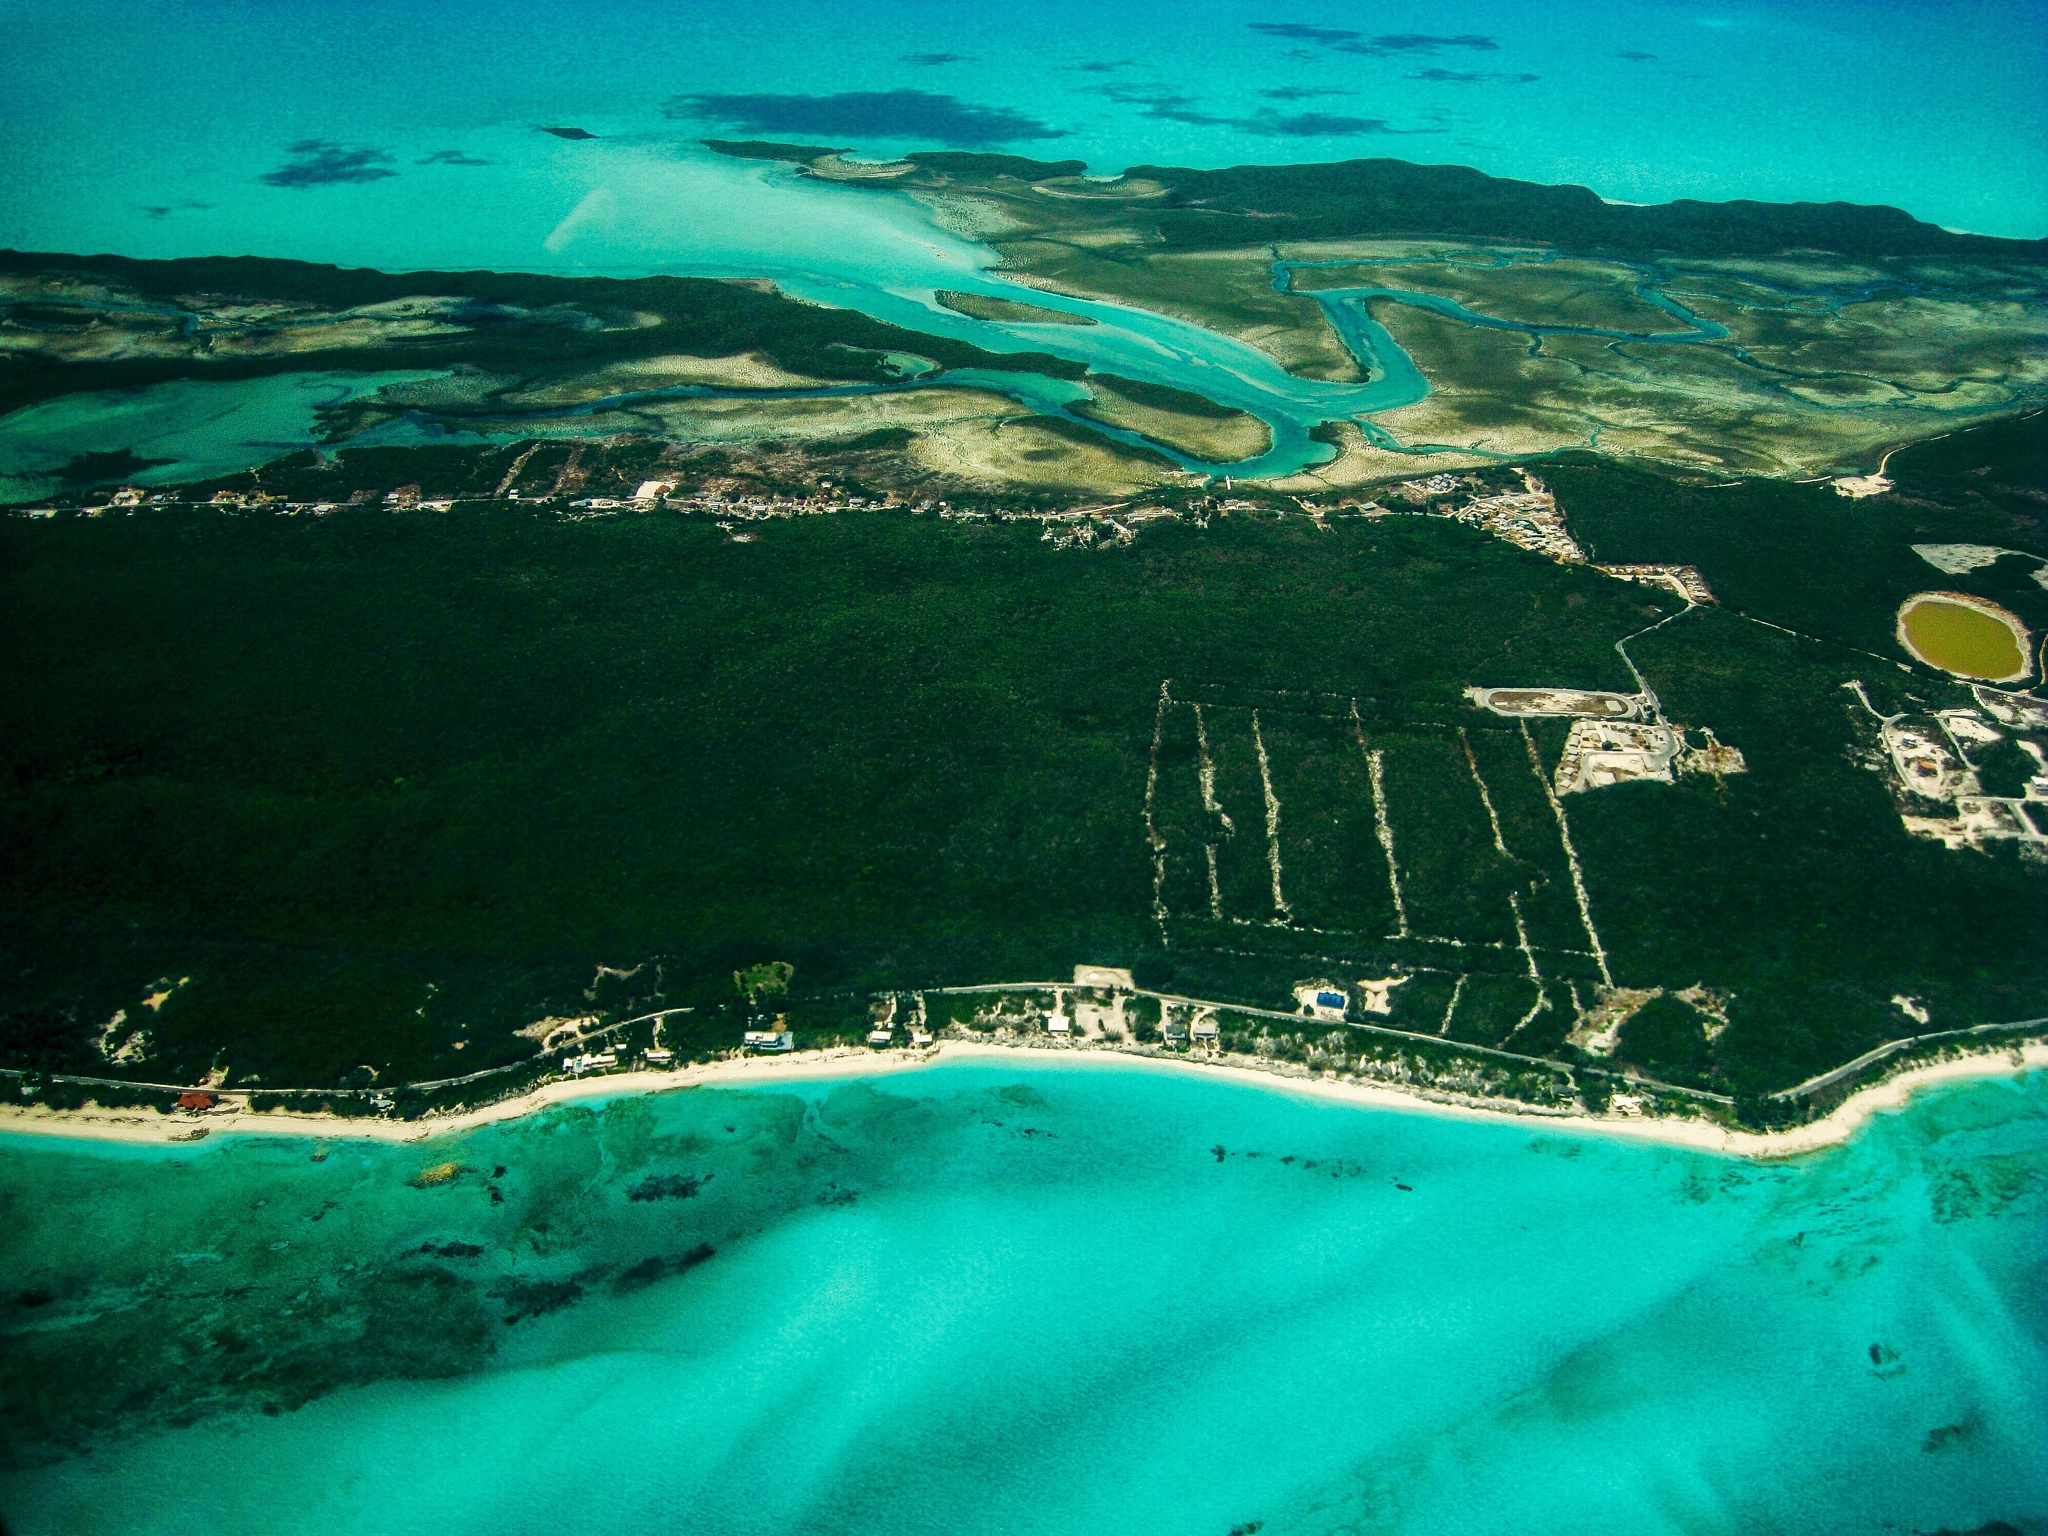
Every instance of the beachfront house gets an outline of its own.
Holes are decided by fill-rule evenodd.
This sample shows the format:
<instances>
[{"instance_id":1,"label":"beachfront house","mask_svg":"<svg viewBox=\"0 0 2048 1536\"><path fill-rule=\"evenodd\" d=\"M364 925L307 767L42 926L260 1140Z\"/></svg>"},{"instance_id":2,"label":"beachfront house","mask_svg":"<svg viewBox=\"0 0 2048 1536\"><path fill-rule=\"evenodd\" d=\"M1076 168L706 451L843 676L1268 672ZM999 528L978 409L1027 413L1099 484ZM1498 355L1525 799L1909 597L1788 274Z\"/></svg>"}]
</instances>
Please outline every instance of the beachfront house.
<instances>
[{"instance_id":1,"label":"beachfront house","mask_svg":"<svg viewBox=\"0 0 2048 1536\"><path fill-rule=\"evenodd\" d=\"M1316 981L1297 986L1294 993L1300 1013L1324 1022L1342 1022L1348 1013L1350 1002L1348 994L1328 981Z\"/></svg>"},{"instance_id":2,"label":"beachfront house","mask_svg":"<svg viewBox=\"0 0 2048 1536\"><path fill-rule=\"evenodd\" d=\"M1071 1034L1073 1025L1071 1017L1066 1013L1066 998L1064 993L1056 991L1052 1010L1046 1021L1046 1028L1049 1034L1066 1036Z\"/></svg>"}]
</instances>

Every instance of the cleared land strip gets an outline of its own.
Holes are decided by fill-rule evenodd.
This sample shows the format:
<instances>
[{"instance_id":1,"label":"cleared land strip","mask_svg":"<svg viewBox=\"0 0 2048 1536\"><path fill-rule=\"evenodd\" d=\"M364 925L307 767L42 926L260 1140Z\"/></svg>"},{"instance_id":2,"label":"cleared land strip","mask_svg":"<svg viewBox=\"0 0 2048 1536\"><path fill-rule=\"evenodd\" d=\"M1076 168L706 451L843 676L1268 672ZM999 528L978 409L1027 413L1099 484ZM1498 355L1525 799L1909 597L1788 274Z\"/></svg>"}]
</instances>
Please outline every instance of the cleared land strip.
<instances>
[{"instance_id":1,"label":"cleared land strip","mask_svg":"<svg viewBox=\"0 0 2048 1536\"><path fill-rule=\"evenodd\" d=\"M1440 1037L1449 1038L1449 1031L1468 976L1462 972L1456 977L1451 995L1445 1009L1441 1023L1436 1033Z\"/></svg>"},{"instance_id":2,"label":"cleared land strip","mask_svg":"<svg viewBox=\"0 0 2048 1536\"><path fill-rule=\"evenodd\" d=\"M1283 894L1280 846L1280 803L1275 795L1269 758L1260 727L1259 713L1255 708L1252 713L1252 728L1262 786L1273 906L1285 922L1292 923L1292 911Z\"/></svg>"},{"instance_id":3,"label":"cleared land strip","mask_svg":"<svg viewBox=\"0 0 2048 1536\"><path fill-rule=\"evenodd\" d=\"M1532 769L1555 818L1562 846L1565 853L1579 912L1604 984L1613 985L1606 954L1593 923L1584 876L1571 840L1565 812L1543 767L1525 720L1520 727Z\"/></svg>"},{"instance_id":4,"label":"cleared land strip","mask_svg":"<svg viewBox=\"0 0 2048 1536\"><path fill-rule=\"evenodd\" d=\"M1459 726L1457 732L1472 778L1487 816L1495 849L1504 855L1508 853L1503 837L1501 825L1492 797L1479 769L1466 728Z\"/></svg>"},{"instance_id":5,"label":"cleared land strip","mask_svg":"<svg viewBox=\"0 0 2048 1536\"><path fill-rule=\"evenodd\" d=\"M1541 985L1543 978L1537 964L1517 894L1509 891L1507 898L1514 919L1517 935L1517 945L1524 957L1528 979Z\"/></svg>"},{"instance_id":6,"label":"cleared land strip","mask_svg":"<svg viewBox=\"0 0 2048 1536\"><path fill-rule=\"evenodd\" d=\"M1160 925L1163 944L1165 940L1164 924L1169 914L1163 898L1166 876L1166 841L1158 834L1154 814L1158 783L1158 762L1167 710L1172 702L1170 691L1171 679L1164 679L1161 685L1151 744L1143 811L1147 843L1152 852L1154 865L1153 906L1155 919Z\"/></svg>"},{"instance_id":7,"label":"cleared land strip","mask_svg":"<svg viewBox=\"0 0 2048 1536\"><path fill-rule=\"evenodd\" d=\"M1350 700L1350 715L1358 747L1367 762L1377 838L1385 855L1390 892L1397 921L1397 932L1391 937L1406 938L1411 932L1401 889L1398 865L1395 858L1392 829L1387 813L1382 752L1367 747L1363 724L1355 698Z\"/></svg>"}]
</instances>

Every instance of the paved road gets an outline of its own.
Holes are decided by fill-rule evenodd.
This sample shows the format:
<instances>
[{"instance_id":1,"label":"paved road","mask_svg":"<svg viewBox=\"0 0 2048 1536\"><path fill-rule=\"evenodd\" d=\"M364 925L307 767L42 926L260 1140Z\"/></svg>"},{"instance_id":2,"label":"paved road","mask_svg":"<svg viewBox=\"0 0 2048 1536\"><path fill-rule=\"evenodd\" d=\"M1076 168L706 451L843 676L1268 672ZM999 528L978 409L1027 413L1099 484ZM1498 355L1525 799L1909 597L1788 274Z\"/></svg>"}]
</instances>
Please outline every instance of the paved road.
<instances>
[{"instance_id":1,"label":"paved road","mask_svg":"<svg viewBox=\"0 0 2048 1536\"><path fill-rule=\"evenodd\" d=\"M404 1090L433 1091L528 1068L564 1048L607 1036L634 1024L660 1019L686 1010L663 1009L625 1019L574 1037L530 1058L455 1078L381 1085L369 1088L283 1088L261 1085L244 1088L227 1088L0 1068L0 1077L177 1093L304 1095L368 1097ZM1339 1027L1412 1043L1428 1043L1456 1051L1569 1073L1590 1070L1633 1086L1723 1105L1733 1105L1732 1097L1619 1071L1515 1053L1362 1022L1344 1021ZM2048 1016L1927 1034L1887 1042L1847 1063L1768 1097L1780 1101L1809 1097L1878 1062L1916 1046L2019 1030L2048 1028ZM1297 1024L1316 1022L1303 1014L1134 988L1129 993L1169 1005L1231 1013ZM964 995L1015 992L1075 991L1075 984L1065 981L1021 981L919 989L926 995Z\"/></svg>"}]
</instances>

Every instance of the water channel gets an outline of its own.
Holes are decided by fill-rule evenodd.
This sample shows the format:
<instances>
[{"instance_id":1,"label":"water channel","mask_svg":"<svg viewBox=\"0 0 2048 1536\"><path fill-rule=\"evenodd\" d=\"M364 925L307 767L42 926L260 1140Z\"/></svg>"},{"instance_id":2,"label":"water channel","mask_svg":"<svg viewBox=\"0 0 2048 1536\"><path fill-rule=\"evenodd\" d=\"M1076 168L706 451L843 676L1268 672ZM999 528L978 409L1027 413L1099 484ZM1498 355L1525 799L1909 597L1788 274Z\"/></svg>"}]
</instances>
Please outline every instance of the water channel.
<instances>
[{"instance_id":1,"label":"water channel","mask_svg":"<svg viewBox=\"0 0 2048 1536\"><path fill-rule=\"evenodd\" d=\"M1657 266L1637 264L1636 296L1677 322L1671 330L1636 331L1526 322L1478 312L1439 294L1373 284L1308 292L1366 376L1356 383L1302 379L1257 347L1165 314L1026 287L1003 278L994 250L937 227L906 197L805 185L779 170L754 173L749 193L788 198L797 212L825 198L844 239L831 251L806 247L768 253L695 245L678 262L609 272L769 277L794 298L858 311L914 331L959 339L989 351L1052 353L1102 372L1185 390L1260 418L1272 434L1266 452L1234 463L1207 461L1071 411L1088 393L1080 384L1020 371L904 367L888 382L787 390L745 390L694 385L627 394L526 413L494 413L487 424L414 411L348 440L364 446L516 440L524 427L602 417L673 398L804 399L954 387L985 388L1109 439L1160 453L1190 473L1251 479L1288 475L1335 457L1334 447L1311 436L1323 422L1355 421L1376 447L1420 456L1454 449L1401 442L1371 418L1425 399L1430 381L1374 314L1377 304L1406 305L1477 328L1520 332L1538 350L1546 336L1592 336L1618 344L1685 345L1727 340L1727 328L1690 310L1665 290L1676 276ZM151 463L129 477L137 484L166 484L232 472L323 441L326 407L402 377L328 373L215 383L180 381L131 391L62 398L0 417L0 499L47 494L59 487L58 472L80 455L127 452ZM1095 322L1084 326L979 319L945 308L935 296L948 288L1065 312ZM1847 290L1776 288L1789 303L1837 306L1871 296L1868 284ZM1357 258L1319 262L1276 259L1272 286L1290 294L1300 270L1363 265ZM1529 262L1528 254L1474 251L1450 259L1480 269ZM1446 258L1374 258L1373 267ZM1775 285L1745 276L1761 292Z\"/></svg>"}]
</instances>

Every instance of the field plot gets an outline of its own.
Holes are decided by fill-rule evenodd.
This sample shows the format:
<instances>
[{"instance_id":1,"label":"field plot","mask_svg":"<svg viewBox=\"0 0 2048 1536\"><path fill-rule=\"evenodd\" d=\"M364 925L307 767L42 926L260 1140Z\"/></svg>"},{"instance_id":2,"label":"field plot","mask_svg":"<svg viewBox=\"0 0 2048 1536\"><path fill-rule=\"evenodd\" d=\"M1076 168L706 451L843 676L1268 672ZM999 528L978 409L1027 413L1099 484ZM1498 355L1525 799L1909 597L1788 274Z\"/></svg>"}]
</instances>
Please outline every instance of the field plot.
<instances>
[{"instance_id":1,"label":"field plot","mask_svg":"<svg viewBox=\"0 0 2048 1536\"><path fill-rule=\"evenodd\" d=\"M1498 1046L1517 1030L1518 1026L1538 1009L1541 991L1539 984L1525 977L1476 974L1460 977L1455 1008L1449 1011L1443 1031L1447 1037L1464 1043Z\"/></svg>"},{"instance_id":2,"label":"field plot","mask_svg":"<svg viewBox=\"0 0 2048 1536\"><path fill-rule=\"evenodd\" d=\"M1499 840L1458 736L1446 731L1377 733L1370 739L1383 756L1386 805L1411 928L1419 935L1497 945L1514 943L1516 935L1508 894L1512 866Z\"/></svg>"},{"instance_id":3,"label":"field plot","mask_svg":"<svg viewBox=\"0 0 2048 1536\"><path fill-rule=\"evenodd\" d=\"M1397 933L1399 923L1375 816L1372 765L1351 720L1309 715L1261 714L1262 733L1272 766L1276 800L1280 803L1278 848L1289 905L1305 900L1311 909L1302 920L1336 932Z\"/></svg>"},{"instance_id":4,"label":"field plot","mask_svg":"<svg viewBox=\"0 0 2048 1536\"><path fill-rule=\"evenodd\" d=\"M1292 915L1274 858L1274 840L1268 827L1267 802L1269 771L1262 771L1263 741L1257 710L1223 709L1193 705L1207 754L1198 770L1224 835L1216 845L1219 906L1224 915L1271 923L1287 923Z\"/></svg>"},{"instance_id":5,"label":"field plot","mask_svg":"<svg viewBox=\"0 0 2048 1536\"><path fill-rule=\"evenodd\" d=\"M1530 944L1540 950L1587 951L1588 935L1574 895L1570 869L1560 835L1557 814L1545 792L1546 764L1555 761L1555 752L1544 758L1535 748L1534 739L1517 730L1477 729L1466 732L1476 772L1486 785L1508 854L1515 864L1515 900Z\"/></svg>"},{"instance_id":6,"label":"field plot","mask_svg":"<svg viewBox=\"0 0 2048 1536\"><path fill-rule=\"evenodd\" d=\"M1573 877L1561 809L1546 792L1536 746L1518 727L1499 722L1454 726L1383 719L1370 700L1167 683L1160 692L1146 811L1155 874L1155 915L1171 948L1297 957L1366 973L1410 975L1390 996L1390 1025L1495 1045L1571 1000L1558 982L1599 980L1598 962Z\"/></svg>"}]
</instances>

